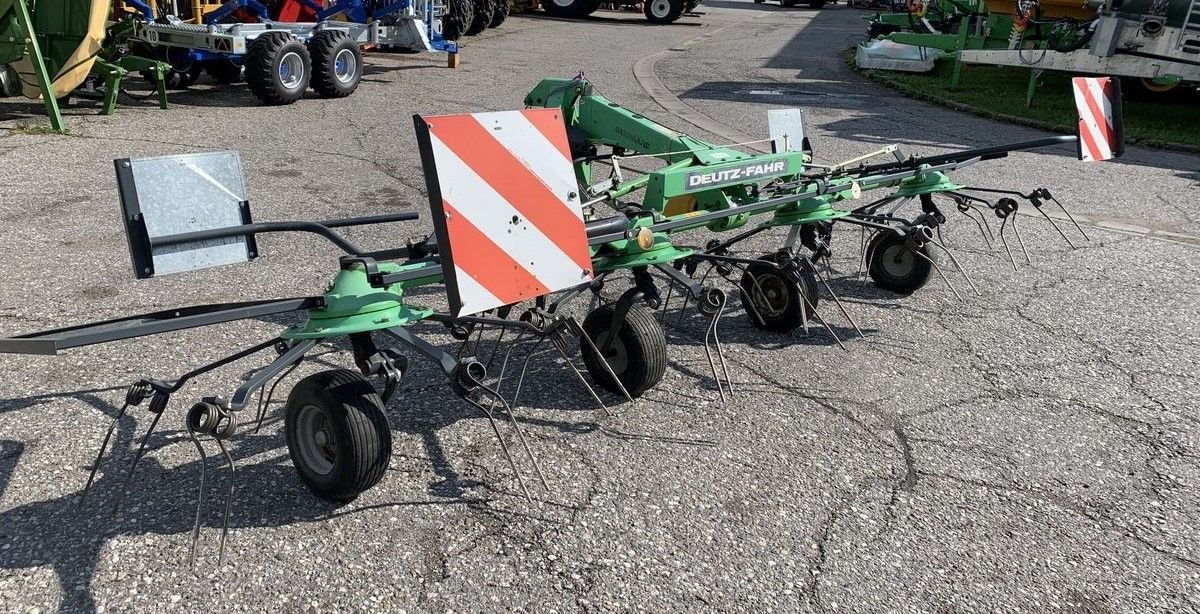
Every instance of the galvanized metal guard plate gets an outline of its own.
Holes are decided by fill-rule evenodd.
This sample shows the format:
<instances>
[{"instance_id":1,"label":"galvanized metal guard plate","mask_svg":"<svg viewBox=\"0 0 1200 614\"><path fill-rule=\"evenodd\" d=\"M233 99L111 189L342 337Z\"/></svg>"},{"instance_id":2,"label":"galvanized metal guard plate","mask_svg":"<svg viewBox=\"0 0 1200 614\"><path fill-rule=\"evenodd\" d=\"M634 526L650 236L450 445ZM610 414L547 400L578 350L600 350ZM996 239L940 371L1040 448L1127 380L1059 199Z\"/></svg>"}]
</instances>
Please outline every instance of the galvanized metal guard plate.
<instances>
[{"instance_id":1,"label":"galvanized metal guard plate","mask_svg":"<svg viewBox=\"0 0 1200 614\"><path fill-rule=\"evenodd\" d=\"M559 109L527 110L415 118L432 209L452 313L456 316L473 314L577 286L594 278L579 196L563 119Z\"/></svg>"},{"instance_id":2,"label":"galvanized metal guard plate","mask_svg":"<svg viewBox=\"0 0 1200 614\"><path fill-rule=\"evenodd\" d=\"M254 257L253 240L247 237L234 237L191 242L178 245L151 247L147 244L157 238L196 231L239 226L250 221L240 158L236 152L216 152L116 161L118 183L135 271L140 278L245 262ZM147 251L151 262L144 262Z\"/></svg>"}]
</instances>

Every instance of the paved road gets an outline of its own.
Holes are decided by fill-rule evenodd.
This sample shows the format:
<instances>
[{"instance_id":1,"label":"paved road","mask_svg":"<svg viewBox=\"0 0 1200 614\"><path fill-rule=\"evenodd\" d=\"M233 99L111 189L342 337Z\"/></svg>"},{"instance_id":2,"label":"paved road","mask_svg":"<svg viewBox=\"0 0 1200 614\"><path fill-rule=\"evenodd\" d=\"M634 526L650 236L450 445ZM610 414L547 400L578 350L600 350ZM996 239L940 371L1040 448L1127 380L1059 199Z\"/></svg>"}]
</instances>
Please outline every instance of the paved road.
<instances>
[{"instance_id":1,"label":"paved road","mask_svg":"<svg viewBox=\"0 0 1200 614\"><path fill-rule=\"evenodd\" d=\"M144 375L168 376L278 331L278 322L254 322L76 351L54 358L0 357L0 611L142 610L669 611L979 611L1172 612L1200 610L1200 430L1196 411L1197 253L1188 243L1200 230L1194 197L1200 158L1133 148L1121 164L1083 165L1064 152L1026 153L961 174L969 183L1025 189L1044 184L1090 223L1091 241L1071 251L1044 222L1021 219L1032 262L1013 271L1002 251L987 251L965 219L949 226L947 239L980 290L978 297L947 267L964 303L940 280L912 298L897 299L854 280L858 235L839 230L833 287L869 336L840 349L826 333L773 335L754 330L739 310L720 327L738 395L720 404L700 345L704 324L691 317L668 329L672 359L665 383L638 402L600 413L562 365L545 361L535 371L519 412L553 490L526 504L487 427L419 362L389 409L397 449L384 482L351 505L336 509L309 496L290 467L276 409L262 432L237 439L238 474L225 566L215 566L226 471L210 460L211 490L193 576L187 555L200 463L178 425L183 407L202 395L227 392L255 363L237 363L181 391L118 513L109 512L148 414L140 409L119 423L116 458L82 508L76 504L91 458L127 383ZM111 158L230 148L241 151L257 220L324 217L426 208L410 114L514 108L538 78L585 72L607 95L655 119L715 140L763 136L767 107L804 106L819 158L842 159L888 142L914 143L921 153L1039 135L898 98L846 71L842 51L859 38L862 14L839 5L820 12L719 0L674 27L650 27L631 15L611 13L585 23L521 16L469 43L461 70L450 72L431 57L373 55L369 77L355 97L271 109L255 107L244 89L200 86L169 112L127 107L111 119L80 112L70 118L73 138L0 133L0 214L5 230L0 322L6 334L188 303L320 293L337 255L316 239L268 236L254 265L140 282L131 281L111 176ZM355 241L380 246L429 230L423 223L355 232ZM346 366L346 355L328 349L320 360ZM776 236L748 247L752 253L778 246ZM826 310L838 333L848 338L848 324ZM449 346L451 338L428 326L429 339ZM0 118L26 108L0 101ZM413 299L439 306L435 292Z\"/></svg>"}]
</instances>

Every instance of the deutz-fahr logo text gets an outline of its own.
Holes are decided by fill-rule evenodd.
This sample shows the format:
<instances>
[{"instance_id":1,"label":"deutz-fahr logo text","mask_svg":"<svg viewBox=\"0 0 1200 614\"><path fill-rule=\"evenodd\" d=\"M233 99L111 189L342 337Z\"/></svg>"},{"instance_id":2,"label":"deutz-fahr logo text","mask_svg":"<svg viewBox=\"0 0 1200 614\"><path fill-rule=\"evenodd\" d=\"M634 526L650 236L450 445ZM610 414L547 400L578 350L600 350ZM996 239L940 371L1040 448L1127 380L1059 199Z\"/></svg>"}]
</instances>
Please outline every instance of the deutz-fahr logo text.
<instances>
[{"instance_id":1,"label":"deutz-fahr logo text","mask_svg":"<svg viewBox=\"0 0 1200 614\"><path fill-rule=\"evenodd\" d=\"M772 162L752 163L737 167L711 171L698 171L687 174L686 179L687 188L693 188L723 185L764 176L772 176L786 173L788 169L787 160L777 160Z\"/></svg>"}]
</instances>

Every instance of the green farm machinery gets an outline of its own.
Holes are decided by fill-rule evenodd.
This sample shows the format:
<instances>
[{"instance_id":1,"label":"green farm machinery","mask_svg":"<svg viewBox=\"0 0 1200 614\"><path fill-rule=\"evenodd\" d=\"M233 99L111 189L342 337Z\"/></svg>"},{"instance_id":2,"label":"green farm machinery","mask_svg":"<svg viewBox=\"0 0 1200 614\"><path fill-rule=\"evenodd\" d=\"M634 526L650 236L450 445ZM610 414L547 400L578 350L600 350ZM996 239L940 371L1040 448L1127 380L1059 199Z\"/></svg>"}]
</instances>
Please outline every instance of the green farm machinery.
<instances>
[{"instance_id":1,"label":"green farm machinery","mask_svg":"<svg viewBox=\"0 0 1200 614\"><path fill-rule=\"evenodd\" d=\"M961 86L963 64L981 64L1030 68L1027 104L1031 104L1039 75L1045 70L1126 77L1150 92L1163 92L1183 83L1200 83L1200 64L1193 58L1200 48L1200 4L1187 0L1091 0L1081 3L1068 0L914 0L907 3L905 11L876 14L869 23L868 38L885 37L893 42L940 50L953 55L952 88Z\"/></svg>"},{"instance_id":2,"label":"green farm machinery","mask_svg":"<svg viewBox=\"0 0 1200 614\"><path fill-rule=\"evenodd\" d=\"M139 377L130 387L102 443L87 484L95 480L116 425L133 406L147 405L151 421L116 496L119 504L171 399L197 377L260 354L274 354L265 365L249 371L229 396L202 396L184 412L182 426L203 461L214 443L229 470L223 526L228 527L236 465L229 444L236 434L261 425L276 389L318 345L349 349L356 370L334 369L308 375L292 386L283 414L288 451L304 486L321 499L345 503L381 481L393 442L384 407L409 369L408 354L430 360L458 397L485 416L524 495L533 500L499 427L507 420L543 485L549 488L514 415L531 359L546 341L601 406L605 403L573 360L568 338L578 337L580 357L593 382L631 402L657 385L667 369L667 341L654 310L666 311L675 288L705 316L704 349L721 398L734 392L717 330L728 301L719 279L732 283L755 327L781 333L805 326L814 318L841 344L818 310L819 286L840 306L826 275L835 223L861 227L861 259L877 286L902 294L916 291L939 269L935 249L955 260L938 235L946 219L936 202L948 200L977 223L985 241L991 231L982 214L989 211L1001 220L999 236L1016 227L1021 202L1028 202L1051 222L1043 207L1055 200L1045 188L1026 193L969 188L954 183L946 173L1019 150L1073 144L1083 160L1102 160L1121 155L1119 87L1109 79L1082 79L1080 134L923 157L905 157L894 146L834 165L816 165L799 110L785 109L770 113L770 153L749 153L747 144L720 146L672 130L605 98L583 77L544 80L527 95L525 110L414 118L434 228L432 235L373 250L363 249L338 232L341 228L408 222L418 217L410 211L323 221L253 221L236 152L208 153L114 162L134 276L146 279L216 266L245 265L259 256L257 235L304 232L323 237L342 254L328 287L319 295L191 306L0 339L0 353L47 354L97 344L291 314L300 320L263 340L172 378ZM738 243L776 227L787 231L782 246L764 255L735 253ZM447 309L412 303L413 288L443 287ZM432 324L460 342L457 351L437 346L426 333ZM192 542L193 561L205 499L206 478L202 470ZM572 314L576 299L591 295L598 304L580 322ZM703 228L711 232L703 245L682 244L680 238ZM863 205L847 208L870 190L884 195ZM625 270L633 281L615 297L606 288L622 284ZM484 359L484 336L497 331L490 354ZM663 165L647 172L631 170L648 161ZM916 213L901 212L910 201L919 207ZM253 417L242 418L258 398Z\"/></svg>"}]
</instances>

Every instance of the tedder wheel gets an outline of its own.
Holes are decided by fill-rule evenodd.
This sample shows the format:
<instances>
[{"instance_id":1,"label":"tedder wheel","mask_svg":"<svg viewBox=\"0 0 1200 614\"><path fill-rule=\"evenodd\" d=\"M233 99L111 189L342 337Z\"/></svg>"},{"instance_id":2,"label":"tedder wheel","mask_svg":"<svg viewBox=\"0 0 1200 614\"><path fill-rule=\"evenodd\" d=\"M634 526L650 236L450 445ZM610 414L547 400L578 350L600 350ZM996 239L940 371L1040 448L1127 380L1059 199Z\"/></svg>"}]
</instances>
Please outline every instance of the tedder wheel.
<instances>
[{"instance_id":1,"label":"tedder wheel","mask_svg":"<svg viewBox=\"0 0 1200 614\"><path fill-rule=\"evenodd\" d=\"M541 0L541 4L546 13L557 17L580 18L589 15L597 10L600 4L600 0Z\"/></svg>"},{"instance_id":2,"label":"tedder wheel","mask_svg":"<svg viewBox=\"0 0 1200 614\"><path fill-rule=\"evenodd\" d=\"M473 16L471 21L464 33L469 36L474 36L483 32L490 24L495 12L498 0L473 0Z\"/></svg>"},{"instance_id":3,"label":"tedder wheel","mask_svg":"<svg viewBox=\"0 0 1200 614\"><path fill-rule=\"evenodd\" d=\"M923 245L919 251L925 258L920 257L909 247L906 238L892 232L884 231L877 234L870 242L867 247L869 275L878 288L905 295L911 294L926 284L930 277L933 269L931 261L935 256Z\"/></svg>"},{"instance_id":4,"label":"tedder wheel","mask_svg":"<svg viewBox=\"0 0 1200 614\"><path fill-rule=\"evenodd\" d=\"M242 66L228 59L221 59L206 63L205 70L214 82L222 84L230 84L240 82L243 78L243 71Z\"/></svg>"},{"instance_id":5,"label":"tedder wheel","mask_svg":"<svg viewBox=\"0 0 1200 614\"><path fill-rule=\"evenodd\" d=\"M511 10L509 0L497 0L495 10L493 14L492 19L488 26L490 28L497 28L506 20Z\"/></svg>"},{"instance_id":6,"label":"tedder wheel","mask_svg":"<svg viewBox=\"0 0 1200 614\"><path fill-rule=\"evenodd\" d=\"M465 31L471 24L474 18L473 0L447 0L445 11L441 18L441 36L448 41L455 41L462 37Z\"/></svg>"},{"instance_id":7,"label":"tedder wheel","mask_svg":"<svg viewBox=\"0 0 1200 614\"><path fill-rule=\"evenodd\" d=\"M819 300L817 281L814 271L805 259L801 261L803 267L800 273L802 283L797 282L770 264L775 261L775 254L761 256L762 263L753 263L749 265L740 282L741 300L751 305L763 321L750 314L751 323L755 327L774 332L786 332L803 325L805 315L811 318Z\"/></svg>"},{"instance_id":8,"label":"tedder wheel","mask_svg":"<svg viewBox=\"0 0 1200 614\"><path fill-rule=\"evenodd\" d=\"M646 19L652 23L659 24L667 24L672 23L678 19L682 15L684 8L684 0L644 0L644 12Z\"/></svg>"},{"instance_id":9,"label":"tedder wheel","mask_svg":"<svg viewBox=\"0 0 1200 614\"><path fill-rule=\"evenodd\" d=\"M309 86L312 65L310 53L304 43L285 32L261 34L251 45L245 58L245 76L249 87L256 97L268 105L288 105L300 99Z\"/></svg>"},{"instance_id":10,"label":"tedder wheel","mask_svg":"<svg viewBox=\"0 0 1200 614\"><path fill-rule=\"evenodd\" d=\"M285 411L285 429L290 456L303 482L317 497L334 502L348 502L378 483L385 473L391 454L391 433L381 399L368 380L357 373L342 368L317 373L300 380L290 392Z\"/></svg>"},{"instance_id":11,"label":"tedder wheel","mask_svg":"<svg viewBox=\"0 0 1200 614\"><path fill-rule=\"evenodd\" d=\"M636 303L629 310L612 345L605 354L605 358L625 390L633 397L638 397L656 385L665 374L667 360L665 335L651 311ZM588 315L581 326L598 349L607 341L615 312L615 306L611 304L599 307ZM594 379L607 390L618 393L620 389L608 374L598 357L588 344L584 343L581 352L586 367Z\"/></svg>"},{"instance_id":12,"label":"tedder wheel","mask_svg":"<svg viewBox=\"0 0 1200 614\"><path fill-rule=\"evenodd\" d=\"M358 88L362 74L362 55L358 44L347 32L340 30L325 30L314 36L307 46L311 56L313 74L311 80L312 88L323 98L339 98L349 96Z\"/></svg>"}]
</instances>

